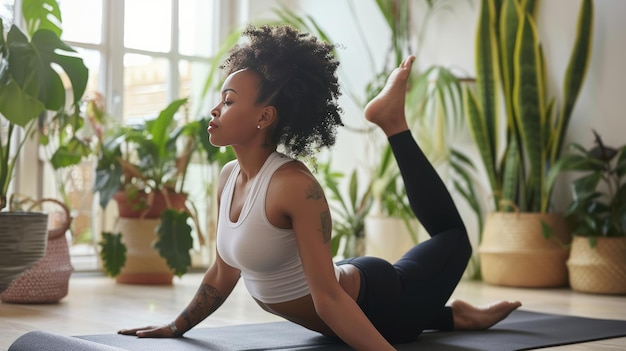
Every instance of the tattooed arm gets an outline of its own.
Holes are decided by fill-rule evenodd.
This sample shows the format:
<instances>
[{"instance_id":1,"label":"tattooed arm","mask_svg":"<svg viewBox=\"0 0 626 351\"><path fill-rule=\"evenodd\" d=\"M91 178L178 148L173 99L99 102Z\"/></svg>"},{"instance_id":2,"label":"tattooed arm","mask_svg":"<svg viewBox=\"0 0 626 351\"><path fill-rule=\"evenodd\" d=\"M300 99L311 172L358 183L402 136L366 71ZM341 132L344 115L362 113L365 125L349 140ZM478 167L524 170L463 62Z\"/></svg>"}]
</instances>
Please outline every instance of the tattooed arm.
<instances>
[{"instance_id":1,"label":"tattooed arm","mask_svg":"<svg viewBox=\"0 0 626 351\"><path fill-rule=\"evenodd\" d=\"M200 286L192 300L179 316L172 322L168 325L162 326L149 326L140 328L128 329L119 330L118 334L133 335L140 337L160 338L165 337L178 337L199 323L217 310L231 293L240 277L240 271L230 266L224 262L217 252L217 256L215 261L205 274ZM221 194L225 180L225 176L220 177L219 193ZM224 167L224 172L221 174L229 174L233 164Z\"/></svg>"},{"instance_id":2,"label":"tattooed arm","mask_svg":"<svg viewBox=\"0 0 626 351\"><path fill-rule=\"evenodd\" d=\"M192 300L179 316L169 325L161 326L152 326L130 329L124 329L117 332L120 334L131 335L135 335L139 337L158 338L167 337L178 337L202 321L218 309L233 290L239 278L240 271L229 266L218 256L216 261L206 273L201 284Z\"/></svg>"},{"instance_id":3,"label":"tattooed arm","mask_svg":"<svg viewBox=\"0 0 626 351\"><path fill-rule=\"evenodd\" d=\"M168 326L171 330L173 336L180 336L185 332L192 328L206 318L219 308L235 287L240 275L240 271L227 265L218 254L215 262L211 268L207 271L202 282L195 295L189 304L177 318Z\"/></svg>"}]
</instances>

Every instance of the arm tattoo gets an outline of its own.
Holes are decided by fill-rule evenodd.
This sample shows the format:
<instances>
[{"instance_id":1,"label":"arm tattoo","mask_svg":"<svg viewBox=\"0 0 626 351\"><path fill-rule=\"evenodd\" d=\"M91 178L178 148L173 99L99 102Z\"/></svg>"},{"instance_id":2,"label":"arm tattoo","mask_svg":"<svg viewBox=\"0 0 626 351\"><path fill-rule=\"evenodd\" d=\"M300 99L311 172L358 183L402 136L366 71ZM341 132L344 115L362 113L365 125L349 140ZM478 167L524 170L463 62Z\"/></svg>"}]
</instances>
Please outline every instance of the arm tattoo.
<instances>
[{"instance_id":1,"label":"arm tattoo","mask_svg":"<svg viewBox=\"0 0 626 351\"><path fill-rule=\"evenodd\" d=\"M202 283L198 289L195 296L185 310L182 312L181 317L186 321L187 325L186 330L188 330L199 323L220 307L224 300L222 294L214 287L208 284Z\"/></svg>"},{"instance_id":2,"label":"arm tattoo","mask_svg":"<svg viewBox=\"0 0 626 351\"><path fill-rule=\"evenodd\" d=\"M330 213L328 210L320 213L321 226L321 230L323 237L324 243L330 242L332 231L332 225ZM305 199L317 200L321 199L325 201L324 193L322 188L318 182L312 181L304 193L306 194Z\"/></svg>"},{"instance_id":3,"label":"arm tattoo","mask_svg":"<svg viewBox=\"0 0 626 351\"><path fill-rule=\"evenodd\" d=\"M308 200L309 199L317 200L325 198L324 197L323 189L321 187L317 182L313 181L306 190L306 197L304 197Z\"/></svg>"},{"instance_id":4,"label":"arm tattoo","mask_svg":"<svg viewBox=\"0 0 626 351\"><path fill-rule=\"evenodd\" d=\"M321 229L323 237L324 243L326 243L331 240L332 229L332 225L330 213L329 211L325 211L320 214L321 220Z\"/></svg>"}]
</instances>

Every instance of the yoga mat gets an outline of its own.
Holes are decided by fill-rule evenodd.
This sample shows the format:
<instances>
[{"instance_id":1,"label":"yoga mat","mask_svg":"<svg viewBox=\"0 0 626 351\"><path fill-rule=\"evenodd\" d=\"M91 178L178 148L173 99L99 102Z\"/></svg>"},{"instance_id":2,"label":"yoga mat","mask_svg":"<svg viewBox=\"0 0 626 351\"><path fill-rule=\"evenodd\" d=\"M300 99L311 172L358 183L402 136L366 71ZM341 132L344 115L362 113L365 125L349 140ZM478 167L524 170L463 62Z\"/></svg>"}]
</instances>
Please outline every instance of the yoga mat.
<instances>
[{"instance_id":1,"label":"yoga mat","mask_svg":"<svg viewBox=\"0 0 626 351\"><path fill-rule=\"evenodd\" d=\"M184 338L174 339L142 339L114 334L92 335L69 337L41 331L30 332L17 339L10 347L8 351L55 350L72 351L81 350L108 351L119 350L148 351L163 351L180 350L185 351L214 350L221 351L244 350L318 350L341 351L352 350L348 346L289 322L274 322L211 328L195 328L186 333ZM517 310L504 320L487 331L467 332L424 332L416 342L393 345L399 350L423 350L436 351L465 350L502 351L525 350L626 336L626 320L598 319L539 313L521 310Z\"/></svg>"}]
</instances>

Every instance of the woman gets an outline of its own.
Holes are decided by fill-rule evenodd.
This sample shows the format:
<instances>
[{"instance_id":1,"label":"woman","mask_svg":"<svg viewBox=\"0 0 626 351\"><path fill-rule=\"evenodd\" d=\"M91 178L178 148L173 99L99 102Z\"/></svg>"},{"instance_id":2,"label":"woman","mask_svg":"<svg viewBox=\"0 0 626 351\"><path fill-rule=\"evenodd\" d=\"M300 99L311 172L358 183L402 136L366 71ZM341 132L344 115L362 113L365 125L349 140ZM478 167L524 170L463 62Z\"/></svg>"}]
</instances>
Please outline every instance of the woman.
<instances>
[{"instance_id":1,"label":"woman","mask_svg":"<svg viewBox=\"0 0 626 351\"><path fill-rule=\"evenodd\" d=\"M500 302L485 308L478 308L461 301L445 306L465 270L471 251L465 228L446 188L412 137L405 120L404 109L406 83L414 58L409 56L390 76L385 89L365 107L365 119L379 126L388 137L404 180L408 197L416 216L431 235L431 239L416 246L393 265L381 259L363 256L333 264L330 250L331 216L322 188L305 165L290 156L310 156L315 149L334 145L336 128L341 125L337 100L340 94L336 73L338 63L332 54L333 46L286 26L249 28L244 33L250 42L233 48L223 67L228 75L222 90L222 100L211 111L213 118L208 130L212 145L233 147L238 159L224 166L219 181L219 218L217 232L217 258L206 273L199 289L187 308L169 325L123 330L119 333L144 337L178 337L214 312L230 294L241 276L254 299L265 310L328 336L336 336L357 350L393 350L391 343L414 341L424 329L456 330L489 328L520 306L519 302ZM284 153L276 152L279 145Z\"/></svg>"}]
</instances>

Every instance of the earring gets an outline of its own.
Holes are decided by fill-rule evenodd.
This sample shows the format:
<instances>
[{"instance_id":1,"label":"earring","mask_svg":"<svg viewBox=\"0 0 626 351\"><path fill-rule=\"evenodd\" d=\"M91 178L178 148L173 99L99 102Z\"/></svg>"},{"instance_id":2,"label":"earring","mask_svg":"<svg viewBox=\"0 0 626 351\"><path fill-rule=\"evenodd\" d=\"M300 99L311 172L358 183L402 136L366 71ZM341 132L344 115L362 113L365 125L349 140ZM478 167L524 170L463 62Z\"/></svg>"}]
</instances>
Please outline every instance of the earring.
<instances>
[{"instance_id":1,"label":"earring","mask_svg":"<svg viewBox=\"0 0 626 351\"><path fill-rule=\"evenodd\" d=\"M260 129L262 127L259 125L257 125L257 129Z\"/></svg>"}]
</instances>

